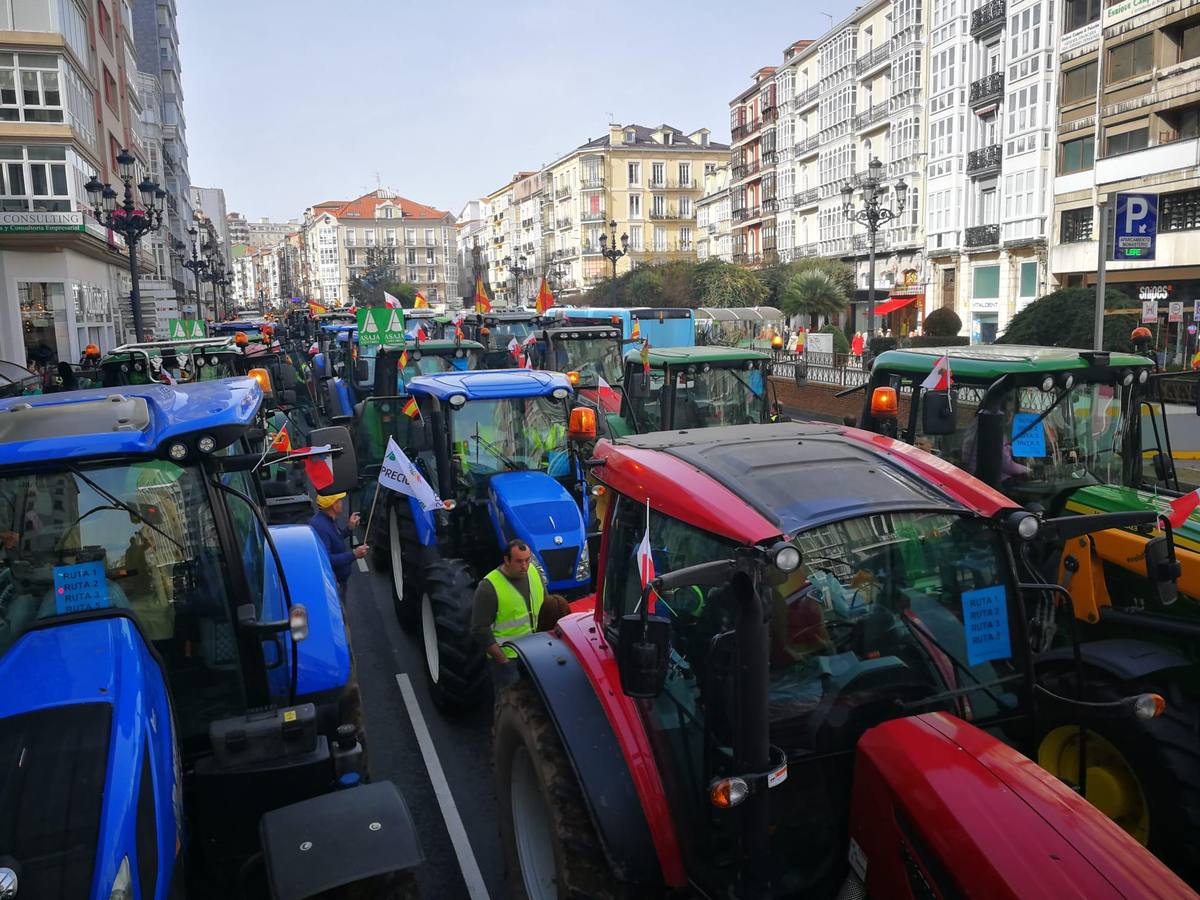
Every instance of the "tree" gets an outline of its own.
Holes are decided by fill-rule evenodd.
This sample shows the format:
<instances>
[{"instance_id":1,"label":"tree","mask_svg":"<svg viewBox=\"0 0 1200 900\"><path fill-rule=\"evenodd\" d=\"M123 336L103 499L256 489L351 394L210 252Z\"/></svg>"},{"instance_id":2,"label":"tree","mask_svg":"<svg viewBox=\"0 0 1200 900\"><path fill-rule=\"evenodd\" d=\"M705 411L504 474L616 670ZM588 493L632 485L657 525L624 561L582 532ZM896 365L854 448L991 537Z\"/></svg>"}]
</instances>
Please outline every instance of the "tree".
<instances>
[{"instance_id":1,"label":"tree","mask_svg":"<svg viewBox=\"0 0 1200 900\"><path fill-rule=\"evenodd\" d=\"M793 275L784 287L781 297L781 307L783 312L789 316L800 314L808 314L811 325L815 317L820 315L831 316L844 310L848 304L848 298L844 289L829 272L814 268L810 268Z\"/></svg>"},{"instance_id":2,"label":"tree","mask_svg":"<svg viewBox=\"0 0 1200 900\"><path fill-rule=\"evenodd\" d=\"M962 328L961 318L950 307L941 307L925 316L922 327L924 335L934 337L953 337L959 335Z\"/></svg>"},{"instance_id":3,"label":"tree","mask_svg":"<svg viewBox=\"0 0 1200 900\"><path fill-rule=\"evenodd\" d=\"M848 354L850 347L849 342L842 328L836 325L828 324L820 329L821 333L833 334L834 352L837 354Z\"/></svg>"},{"instance_id":4,"label":"tree","mask_svg":"<svg viewBox=\"0 0 1200 900\"><path fill-rule=\"evenodd\" d=\"M1089 349L1093 346L1095 291L1090 288L1069 288L1052 292L1035 301L1014 316L1004 334L997 339L997 343L1051 346ZM1103 350L1132 351L1130 332L1140 323L1138 314L1113 314L1106 311L1103 330ZM1105 294L1105 310L1132 308L1138 305L1121 292L1110 289Z\"/></svg>"},{"instance_id":5,"label":"tree","mask_svg":"<svg viewBox=\"0 0 1200 900\"><path fill-rule=\"evenodd\" d=\"M693 287L694 307L746 307L766 304L768 292L762 281L750 271L714 257L696 265L693 270Z\"/></svg>"},{"instance_id":6,"label":"tree","mask_svg":"<svg viewBox=\"0 0 1200 900\"><path fill-rule=\"evenodd\" d=\"M382 248L367 248L366 253L366 264L361 274L350 278L349 293L356 306L385 306L384 291L398 298L404 307L409 308L415 303L416 287L401 281L396 277L398 267L388 259Z\"/></svg>"}]
</instances>

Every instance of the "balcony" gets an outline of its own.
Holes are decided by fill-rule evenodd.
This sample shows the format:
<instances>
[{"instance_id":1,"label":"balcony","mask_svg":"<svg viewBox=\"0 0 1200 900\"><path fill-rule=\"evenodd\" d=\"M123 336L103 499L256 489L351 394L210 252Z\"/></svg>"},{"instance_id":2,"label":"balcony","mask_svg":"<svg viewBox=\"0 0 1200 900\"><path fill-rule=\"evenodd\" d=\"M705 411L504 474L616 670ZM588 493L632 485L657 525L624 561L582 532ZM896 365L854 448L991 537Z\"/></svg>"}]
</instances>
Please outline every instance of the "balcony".
<instances>
[{"instance_id":1,"label":"balcony","mask_svg":"<svg viewBox=\"0 0 1200 900\"><path fill-rule=\"evenodd\" d=\"M601 222L605 221L606 215L605 211L602 210L598 211L585 211L580 216L580 221L585 223L590 222Z\"/></svg>"},{"instance_id":2,"label":"balcony","mask_svg":"<svg viewBox=\"0 0 1200 900\"><path fill-rule=\"evenodd\" d=\"M799 140L794 144L794 150L797 160L816 153L818 151L820 142L819 135L813 135L805 139Z\"/></svg>"},{"instance_id":3,"label":"balcony","mask_svg":"<svg viewBox=\"0 0 1200 900\"><path fill-rule=\"evenodd\" d=\"M794 110L799 110L817 102L819 94L819 85L813 85L803 91L798 91L795 95L792 102Z\"/></svg>"},{"instance_id":4,"label":"balcony","mask_svg":"<svg viewBox=\"0 0 1200 900\"><path fill-rule=\"evenodd\" d=\"M570 228L572 224L572 220L569 216L565 218L556 219L556 228L559 230Z\"/></svg>"},{"instance_id":5,"label":"balcony","mask_svg":"<svg viewBox=\"0 0 1200 900\"><path fill-rule=\"evenodd\" d=\"M772 124L778 121L779 110L778 105L772 105L768 106L764 105L761 112L763 124Z\"/></svg>"},{"instance_id":6,"label":"balcony","mask_svg":"<svg viewBox=\"0 0 1200 900\"><path fill-rule=\"evenodd\" d=\"M1003 28L1006 16L1006 5L1005 0L989 0L978 8L972 11L971 18L970 34L974 37L983 37Z\"/></svg>"},{"instance_id":7,"label":"balcony","mask_svg":"<svg viewBox=\"0 0 1200 900\"><path fill-rule=\"evenodd\" d=\"M597 175L589 175L581 178L581 190L588 190L602 189L604 186L604 177Z\"/></svg>"},{"instance_id":8,"label":"balcony","mask_svg":"<svg viewBox=\"0 0 1200 900\"><path fill-rule=\"evenodd\" d=\"M1002 145L997 144L970 151L968 155L967 166L968 175L976 177L998 173L1001 169L1002 151Z\"/></svg>"},{"instance_id":9,"label":"balcony","mask_svg":"<svg viewBox=\"0 0 1200 900\"><path fill-rule=\"evenodd\" d=\"M649 219L656 221L689 221L695 219L695 212L682 213L674 208L665 208L660 210L650 210Z\"/></svg>"},{"instance_id":10,"label":"balcony","mask_svg":"<svg viewBox=\"0 0 1200 900\"><path fill-rule=\"evenodd\" d=\"M816 243L808 243L799 246L794 249L793 254L797 258L817 257L819 248Z\"/></svg>"},{"instance_id":11,"label":"balcony","mask_svg":"<svg viewBox=\"0 0 1200 900\"><path fill-rule=\"evenodd\" d=\"M558 189L555 194L556 199L564 199L569 197L571 193L569 186L563 186Z\"/></svg>"},{"instance_id":12,"label":"balcony","mask_svg":"<svg viewBox=\"0 0 1200 900\"><path fill-rule=\"evenodd\" d=\"M997 103L1002 99L1004 91L1004 73L997 71L971 83L969 90L969 104L973 109Z\"/></svg>"},{"instance_id":13,"label":"balcony","mask_svg":"<svg viewBox=\"0 0 1200 900\"><path fill-rule=\"evenodd\" d=\"M797 209L805 208L815 206L819 200L820 188L810 188L796 194L794 198L794 204Z\"/></svg>"},{"instance_id":14,"label":"balcony","mask_svg":"<svg viewBox=\"0 0 1200 900\"><path fill-rule=\"evenodd\" d=\"M749 209L744 207L742 208L736 208L731 211L731 220L734 222L745 222L749 217Z\"/></svg>"},{"instance_id":15,"label":"balcony","mask_svg":"<svg viewBox=\"0 0 1200 900\"><path fill-rule=\"evenodd\" d=\"M986 225L972 226L965 229L964 238L964 246L968 248L990 248L999 246L1000 234L999 223Z\"/></svg>"},{"instance_id":16,"label":"balcony","mask_svg":"<svg viewBox=\"0 0 1200 900\"><path fill-rule=\"evenodd\" d=\"M767 150L762 153L762 165L767 166L773 166L777 161L777 152L773 150Z\"/></svg>"},{"instance_id":17,"label":"balcony","mask_svg":"<svg viewBox=\"0 0 1200 900\"><path fill-rule=\"evenodd\" d=\"M737 142L748 138L757 132L761 128L763 123L762 119L756 119L751 122L737 126L732 129L731 136L733 142Z\"/></svg>"},{"instance_id":18,"label":"balcony","mask_svg":"<svg viewBox=\"0 0 1200 900\"><path fill-rule=\"evenodd\" d=\"M588 243L584 243L581 248L581 254L585 257L601 255L601 249L599 245L595 245Z\"/></svg>"},{"instance_id":19,"label":"balcony","mask_svg":"<svg viewBox=\"0 0 1200 900\"><path fill-rule=\"evenodd\" d=\"M855 72L856 76L860 76L864 73L874 68L880 64L890 59L891 55L891 48L889 44L885 42L864 56L859 57L855 63Z\"/></svg>"},{"instance_id":20,"label":"balcony","mask_svg":"<svg viewBox=\"0 0 1200 900\"><path fill-rule=\"evenodd\" d=\"M854 130L859 131L867 129L885 119L889 113L890 103L887 101L875 104L865 111L856 116L854 120Z\"/></svg>"}]
</instances>

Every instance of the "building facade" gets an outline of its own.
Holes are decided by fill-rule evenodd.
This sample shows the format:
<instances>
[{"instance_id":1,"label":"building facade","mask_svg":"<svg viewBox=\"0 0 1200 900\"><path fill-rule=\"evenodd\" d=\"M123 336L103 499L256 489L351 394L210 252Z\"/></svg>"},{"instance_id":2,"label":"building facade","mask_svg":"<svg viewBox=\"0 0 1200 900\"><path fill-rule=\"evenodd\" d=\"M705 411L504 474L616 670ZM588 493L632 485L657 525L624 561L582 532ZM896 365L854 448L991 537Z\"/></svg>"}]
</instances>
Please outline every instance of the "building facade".
<instances>
[{"instance_id":1,"label":"building facade","mask_svg":"<svg viewBox=\"0 0 1200 900\"><path fill-rule=\"evenodd\" d=\"M191 204L194 210L203 214L211 223L216 234L221 257L228 272L232 266L232 245L229 233L225 194L222 188L209 188L192 185L189 192Z\"/></svg>"},{"instance_id":2,"label":"building facade","mask_svg":"<svg viewBox=\"0 0 1200 900\"><path fill-rule=\"evenodd\" d=\"M536 294L541 276L547 274L547 242L555 233L557 225L552 216L553 204L545 203L544 186L545 180L540 172L518 172L510 182L483 198L481 208L485 213L481 258L485 280L491 293L493 303L510 307L530 305ZM572 224L563 218L561 227L566 228Z\"/></svg>"},{"instance_id":3,"label":"building facade","mask_svg":"<svg viewBox=\"0 0 1200 900\"><path fill-rule=\"evenodd\" d=\"M473 295L475 275L483 273L487 238L485 216L485 200L471 200L466 203L460 212L455 223L458 273L458 295L466 304Z\"/></svg>"},{"instance_id":4,"label":"building facade","mask_svg":"<svg viewBox=\"0 0 1200 900\"><path fill-rule=\"evenodd\" d=\"M0 148L4 180L0 190L0 357L21 362L31 357L47 361L76 360L89 342L107 349L131 337L130 281L125 246L90 219L84 184L94 175L119 187L115 157L125 147L137 157L139 178L146 170L146 153L139 132L141 109L131 8L126 0L24 0L0 4L0 80L14 89L0 91ZM154 300L147 298L142 307L147 325L155 320ZM152 257L148 250L138 258L141 271L152 271Z\"/></svg>"},{"instance_id":5,"label":"building facade","mask_svg":"<svg viewBox=\"0 0 1200 900\"><path fill-rule=\"evenodd\" d=\"M726 162L705 173L703 194L696 204L697 214L697 236L696 241L697 259L701 261L712 258L732 262L731 199L730 183L731 166Z\"/></svg>"},{"instance_id":6,"label":"building facade","mask_svg":"<svg viewBox=\"0 0 1200 900\"><path fill-rule=\"evenodd\" d=\"M1200 2L1177 0L1101 4L1067 0L1059 29L1056 57L1059 61L1053 195L1053 234L1050 264L1054 280L1063 287L1095 284L1102 221L1107 221L1104 230L1106 283L1136 300L1159 300L1161 316L1165 321L1169 302L1183 302L1189 323L1200 288ZM1147 247L1131 247L1124 259L1115 259L1117 227L1137 235L1137 225L1122 220L1133 212L1118 203L1122 193L1145 194L1157 210L1157 238L1152 258Z\"/></svg>"},{"instance_id":7,"label":"building facade","mask_svg":"<svg viewBox=\"0 0 1200 900\"><path fill-rule=\"evenodd\" d=\"M734 262L747 265L769 264L777 261L776 217L779 207L776 181L778 101L774 67L766 66L755 72L752 85L730 103L732 144L731 197L733 227L732 238Z\"/></svg>"},{"instance_id":8,"label":"building facade","mask_svg":"<svg viewBox=\"0 0 1200 900\"><path fill-rule=\"evenodd\" d=\"M249 232L249 225L244 216L236 212L229 212L226 217L226 229L231 245L248 245L250 237Z\"/></svg>"}]
</instances>

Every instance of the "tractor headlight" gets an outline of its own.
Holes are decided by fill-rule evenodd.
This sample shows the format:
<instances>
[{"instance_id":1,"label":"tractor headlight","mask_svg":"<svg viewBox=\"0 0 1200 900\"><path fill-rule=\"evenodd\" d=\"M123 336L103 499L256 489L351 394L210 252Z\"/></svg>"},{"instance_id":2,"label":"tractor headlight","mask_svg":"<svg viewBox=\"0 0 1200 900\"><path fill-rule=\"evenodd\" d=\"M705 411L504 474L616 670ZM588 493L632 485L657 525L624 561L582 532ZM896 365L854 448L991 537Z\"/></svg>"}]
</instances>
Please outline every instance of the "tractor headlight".
<instances>
[{"instance_id":1,"label":"tractor headlight","mask_svg":"<svg viewBox=\"0 0 1200 900\"><path fill-rule=\"evenodd\" d=\"M582 549L575 573L575 580L580 581L590 578L590 562L586 546Z\"/></svg>"},{"instance_id":2,"label":"tractor headlight","mask_svg":"<svg viewBox=\"0 0 1200 900\"><path fill-rule=\"evenodd\" d=\"M1121 372L1120 382L1123 387L1128 387L1132 385L1135 377L1133 371L1129 369L1126 369Z\"/></svg>"},{"instance_id":3,"label":"tractor headlight","mask_svg":"<svg viewBox=\"0 0 1200 900\"><path fill-rule=\"evenodd\" d=\"M189 453L185 444L176 442L170 446L168 452L170 458L174 461L178 462L184 460Z\"/></svg>"},{"instance_id":4,"label":"tractor headlight","mask_svg":"<svg viewBox=\"0 0 1200 900\"><path fill-rule=\"evenodd\" d=\"M785 542L779 542L770 549L769 553L772 561L776 568L785 573L789 573L798 569L801 563L801 554L798 548L792 544Z\"/></svg>"},{"instance_id":5,"label":"tractor headlight","mask_svg":"<svg viewBox=\"0 0 1200 900\"><path fill-rule=\"evenodd\" d=\"M1143 368L1138 371L1137 379L1138 383L1144 385L1148 379L1149 373L1148 369Z\"/></svg>"},{"instance_id":6,"label":"tractor headlight","mask_svg":"<svg viewBox=\"0 0 1200 900\"><path fill-rule=\"evenodd\" d=\"M1074 386L1075 380L1075 376L1070 372L1059 375L1059 382L1064 390L1069 390Z\"/></svg>"},{"instance_id":7,"label":"tractor headlight","mask_svg":"<svg viewBox=\"0 0 1200 900\"><path fill-rule=\"evenodd\" d=\"M109 900L133 900L131 870L128 856L124 856L120 865L111 890Z\"/></svg>"},{"instance_id":8,"label":"tractor headlight","mask_svg":"<svg viewBox=\"0 0 1200 900\"><path fill-rule=\"evenodd\" d=\"M552 395L554 399L563 400L569 396L569 392L566 388L558 387L553 390Z\"/></svg>"},{"instance_id":9,"label":"tractor headlight","mask_svg":"<svg viewBox=\"0 0 1200 900\"><path fill-rule=\"evenodd\" d=\"M200 452L205 454L213 452L216 447L216 439L211 435L204 435L197 440L197 447Z\"/></svg>"},{"instance_id":10,"label":"tractor headlight","mask_svg":"<svg viewBox=\"0 0 1200 900\"><path fill-rule=\"evenodd\" d=\"M1018 511L1008 515L1007 524L1011 531L1020 539L1024 541L1030 541L1036 538L1040 532L1041 522L1035 514L1025 511Z\"/></svg>"},{"instance_id":11,"label":"tractor headlight","mask_svg":"<svg viewBox=\"0 0 1200 900\"><path fill-rule=\"evenodd\" d=\"M1047 375L1041 381L1040 387L1043 392L1049 392L1053 390L1054 384L1053 376Z\"/></svg>"},{"instance_id":12,"label":"tractor headlight","mask_svg":"<svg viewBox=\"0 0 1200 900\"><path fill-rule=\"evenodd\" d=\"M455 409L459 409L465 405L466 399L465 395L460 394L456 394L449 397L448 401L451 407Z\"/></svg>"}]
</instances>

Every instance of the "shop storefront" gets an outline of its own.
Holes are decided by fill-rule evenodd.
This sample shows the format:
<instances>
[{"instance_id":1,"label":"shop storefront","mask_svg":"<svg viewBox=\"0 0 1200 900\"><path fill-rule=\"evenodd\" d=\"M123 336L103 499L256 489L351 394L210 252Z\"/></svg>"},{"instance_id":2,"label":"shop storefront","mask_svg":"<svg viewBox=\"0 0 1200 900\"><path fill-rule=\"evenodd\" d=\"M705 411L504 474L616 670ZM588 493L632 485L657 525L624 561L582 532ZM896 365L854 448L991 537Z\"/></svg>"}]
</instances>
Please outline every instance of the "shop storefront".
<instances>
[{"instance_id":1,"label":"shop storefront","mask_svg":"<svg viewBox=\"0 0 1200 900\"><path fill-rule=\"evenodd\" d=\"M972 344L993 343L998 336L1000 304L1000 279L1001 267L999 263L975 265L971 268L970 329L970 340Z\"/></svg>"}]
</instances>

